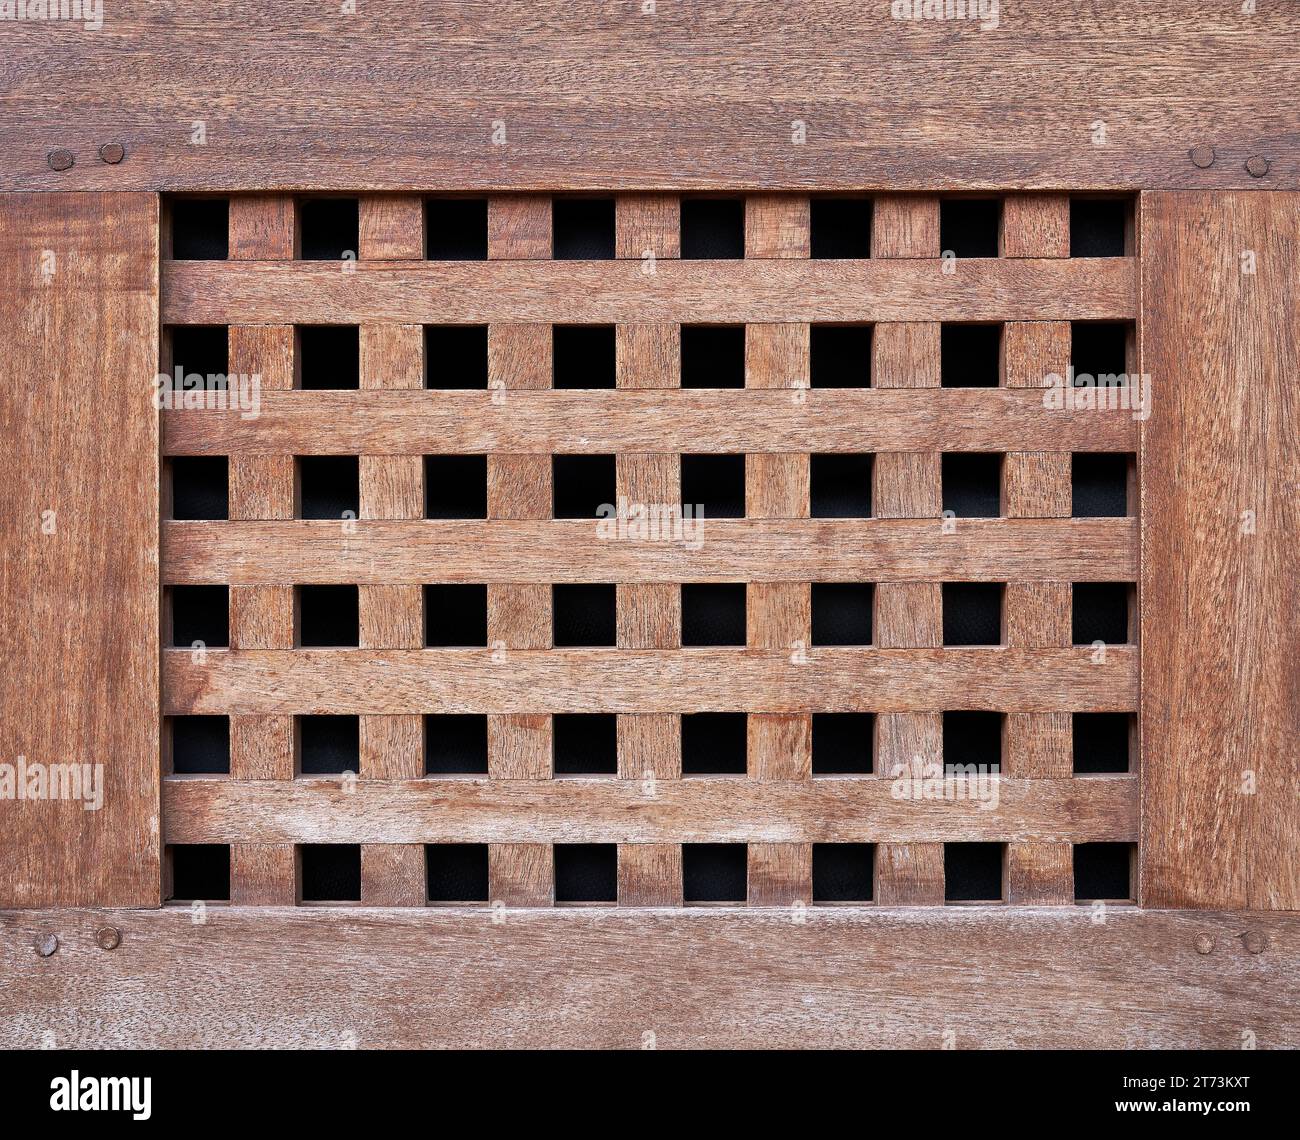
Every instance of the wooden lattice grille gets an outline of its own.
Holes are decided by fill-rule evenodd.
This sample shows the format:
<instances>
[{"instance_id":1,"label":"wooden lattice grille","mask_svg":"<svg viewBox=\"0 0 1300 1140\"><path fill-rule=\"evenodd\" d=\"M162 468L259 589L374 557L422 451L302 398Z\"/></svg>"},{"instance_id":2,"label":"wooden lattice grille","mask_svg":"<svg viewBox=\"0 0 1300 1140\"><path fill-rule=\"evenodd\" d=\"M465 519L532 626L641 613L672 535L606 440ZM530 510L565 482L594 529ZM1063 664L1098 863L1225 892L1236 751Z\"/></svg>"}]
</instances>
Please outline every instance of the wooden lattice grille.
<instances>
[{"instance_id":1,"label":"wooden lattice grille","mask_svg":"<svg viewBox=\"0 0 1300 1140\"><path fill-rule=\"evenodd\" d=\"M489 197L486 260L427 260L422 198L361 196L356 256L337 263L297 260L301 203L283 196L230 198L228 261L163 261L163 325L226 327L229 373L261 375L261 411L164 410L165 457L228 456L228 519L163 522L162 572L170 603L189 586L228 586L228 645L197 654L164 635L164 715L229 717L228 774L164 773L163 826L168 849L228 845L231 902L288 905L301 900L304 847L360 845L359 902L418 907L429 899L425 845L486 845L487 889L480 901L543 907L555 902L556 845L616 845L616 901L623 906L681 906L695 845L746 845L742 896L751 907L816 902L814 860L832 845L871 844L872 887L849 901L912 906L944 903L946 844L1000 844L1001 902L1072 904L1076 844L1135 844L1139 832L1136 771L1081 775L1072 761L1074 714L1134 714L1139 702L1136 620L1118 645L1074 644L1074 585L1138 582L1138 535L1132 494L1127 517L1072 517L1072 454L1136 455L1139 425L1131 411L1045 407L1041 387L1070 366L1073 324L1137 321L1136 258L1071 258L1068 195L1014 195L1001 198L1000 256L944 262L938 196L878 196L860 201L870 218L870 258L812 259L809 197L752 195L744 200L743 259L681 259L679 197L629 194L615 199L614 259L553 260L550 196ZM744 517L706 518L702 543L597 539L594 522L554 517L553 456L614 456L616 495L636 504L682 502L682 455L744 455ZM944 712L1001 713L999 804L898 798L895 765L944 761ZM682 648L682 584L745 583L745 645ZM552 389L552 326L613 325L615 389ZM617 591L614 646L553 648L553 586L607 584ZM681 718L707 713L747 713L744 774L683 775ZM743 388L681 388L682 326L743 325ZM426 389L426 326L486 325L486 385L480 390ZM486 456L484 519L426 519L425 455ZM617 769L608 775L554 776L553 716L616 715ZM425 586L484 585L487 637L477 648L425 648ZM301 519L300 457L357 455L357 520ZM944 646L944 583L1002 583L999 646ZM814 459L838 454L871 456L870 518L812 517ZM997 387L943 387L943 324L1001 325ZM999 454L999 517L944 517L943 454ZM303 390L301 328L357 326L357 390ZM426 775L426 716L486 716L486 772ZM871 584L870 644L826 646L814 638L814 584ZM818 387L811 372L811 328L821 324L871 327L863 387ZM357 646L301 648L301 587L357 586ZM814 772L815 716L872 713L872 771L832 775ZM356 776L302 774L302 716L358 716Z\"/></svg>"}]
</instances>

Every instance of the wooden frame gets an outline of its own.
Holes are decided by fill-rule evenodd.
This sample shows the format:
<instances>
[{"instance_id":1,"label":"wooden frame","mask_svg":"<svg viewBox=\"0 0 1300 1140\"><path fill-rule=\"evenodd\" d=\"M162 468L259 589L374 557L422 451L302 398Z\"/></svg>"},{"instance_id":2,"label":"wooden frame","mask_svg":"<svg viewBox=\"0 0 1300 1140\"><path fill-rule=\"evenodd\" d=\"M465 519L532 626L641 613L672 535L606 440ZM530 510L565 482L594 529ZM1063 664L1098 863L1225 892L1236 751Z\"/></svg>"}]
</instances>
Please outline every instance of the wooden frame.
<instances>
[{"instance_id":1,"label":"wooden frame","mask_svg":"<svg viewBox=\"0 0 1300 1140\"><path fill-rule=\"evenodd\" d=\"M211 90L180 121L158 93L196 59L215 73L235 41L253 77L332 34L317 5L288 5L232 42L241 5L206 5L203 28L185 27L132 0L109 16L152 49L128 71L88 34L72 55L101 65L95 101L73 92L55 123L32 70L60 57L73 28L0 25L17 76L0 175L3 466L18 494L4 520L0 763L102 761L103 807L0 796L0 1045L1238 1046L1247 1032L1262 1048L1299 1045L1300 815L1296 812L1294 266L1300 258L1295 99L1284 66L1295 13L1265 5L1255 15L1113 5L1060 58L1072 5L1004 15L1003 36L819 4L778 64L783 16L756 11L689 29L664 1L590 29L571 6L545 5L512 66L532 101L499 104L494 64L423 130L422 111L400 100L374 129L380 85L352 83L352 67L389 65L384 22L416 15L397 2L360 39L360 54L336 74L302 69L301 97L327 108L312 126ZM553 517L551 454L616 455L616 492L638 502L676 501L679 454L746 453L744 518L713 520L703 548L591 542L584 523ZM884 775L914 754L938 755L945 708L1003 711L1001 807L942 802L927 809L894 796ZM1068 364L1075 320L1133 322L1129 364L1154 379L1151 419L1044 406L1044 377ZM166 409L147 400L173 325L227 325L230 372L259 372L258 417ZM438 582L485 584L488 643L481 649L424 649L420 585L436 565ZM349 267L300 260L294 200L301 190L345 192L359 197L358 255ZM747 774L737 780L682 777L681 715L747 709ZM551 713L617 715L618 772L608 780L551 778ZM484 780L428 779L421 763L422 714L487 713L488 771ZM552 390L548 323L616 325L616 388ZM1012 131L982 99L949 119L941 155L908 126L991 66L1019 81L1044 129ZM602 191L615 195L615 258L551 260L551 193ZM549 584L617 583L616 644L608 648L551 648ZM360 455L356 529L296 517L295 455ZM442 190L487 197L487 259L424 260L422 197ZM680 584L747 581L745 646L683 650ZM1134 453L1136 509L1126 518L1070 518L1070 452ZM422 324L487 325L488 385L482 392L425 389ZM1069 631L1071 582L1137 582L1131 644L1109 646L1098 662ZM682 258L679 201L694 190L744 197L744 257L735 261ZM1002 452L1000 517L942 527L941 452ZM433 452L488 455L484 520L430 523L420 456ZM1135 712L1141 739L1137 772L1078 777L1070 763L1072 713ZM231 714L230 772L223 780L171 776L162 764L165 716ZM875 713L876 774L831 780L812 776L812 717L820 711ZM941 582L1003 582L1004 644L996 650L943 647ZM422 844L487 843L491 906L427 907ZM874 518L810 518L810 456L873 452ZM679 325L745 325L743 390L680 386ZM229 521L167 518L164 467L176 455L229 455ZM809 194L848 191L872 206L871 257L835 262L810 258ZM358 587L357 649L297 649L295 586L345 581ZM159 652L176 586L230 586L230 649ZM939 196L949 190L1003 199L999 254L944 269ZM872 385L861 389L810 388L809 325L873 324ZM1003 322L1001 382L995 389L941 387L940 323ZM617 844L617 908L555 906L553 844ZM295 716L359 716L356 779L295 779ZM303 391L295 326L354 323L360 329L356 391ZM166 218L173 191L230 199L229 261L172 258ZM735 908L684 906L682 843L745 843L745 892ZM1134 905L1075 906L1071 853L1077 843L1137 843ZM1072 193L1138 192L1125 256L1070 258ZM161 906L170 893L165 845L229 843L230 905ZM874 583L872 644L814 645L810 582ZM1006 844L1001 907L944 906L944 843ZM812 906L814 845L875 843L871 906ZM360 845L359 905L300 907L302 844ZM752 75L723 83L688 68L660 94L679 108L667 118L640 92L663 57L746 41ZM818 62L845 51L843 36L888 59L932 58L936 82L896 89L891 72L844 60L850 84L826 88ZM433 17L401 28L441 77L478 58ZM308 969L332 987L329 1017L309 1016L280 1000L291 970ZM613 100L596 108L553 77L580 47ZM1158 88L1134 81L1136 49L1155 36L1171 62ZM390 973L389 958L426 957L442 983L420 994ZM457 17L483 37L512 21L501 4L470 2ZM136 106L137 137L119 141L100 106ZM630 996L624 976L652 947L656 964ZM906 947L915 968L904 978L877 969ZM626 49L633 22L657 48ZM817 118L792 93L822 90ZM1235 45L1205 63L1204 37ZM210 964L196 987L177 965Z\"/></svg>"}]
</instances>

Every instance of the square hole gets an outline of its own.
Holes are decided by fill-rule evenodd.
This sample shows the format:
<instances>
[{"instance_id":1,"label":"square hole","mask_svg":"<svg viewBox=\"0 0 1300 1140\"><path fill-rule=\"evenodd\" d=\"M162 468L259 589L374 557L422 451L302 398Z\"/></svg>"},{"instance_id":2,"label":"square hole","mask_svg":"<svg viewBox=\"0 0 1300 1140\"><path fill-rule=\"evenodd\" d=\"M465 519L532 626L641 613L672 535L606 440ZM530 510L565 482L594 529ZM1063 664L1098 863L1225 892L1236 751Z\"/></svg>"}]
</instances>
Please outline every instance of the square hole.
<instances>
[{"instance_id":1,"label":"square hole","mask_svg":"<svg viewBox=\"0 0 1300 1140\"><path fill-rule=\"evenodd\" d=\"M683 843L682 848L683 880L683 897L686 904L745 902L747 895L747 845L742 843Z\"/></svg>"},{"instance_id":2,"label":"square hole","mask_svg":"<svg viewBox=\"0 0 1300 1140\"><path fill-rule=\"evenodd\" d=\"M617 717L612 714L557 714L552 717L553 743L553 771L555 775L617 775Z\"/></svg>"},{"instance_id":3,"label":"square hole","mask_svg":"<svg viewBox=\"0 0 1300 1140\"><path fill-rule=\"evenodd\" d=\"M426 647L442 648L455 647L487 647L487 589L485 584L433 584L423 586L424 620L424 642Z\"/></svg>"},{"instance_id":4,"label":"square hole","mask_svg":"<svg viewBox=\"0 0 1300 1140\"><path fill-rule=\"evenodd\" d=\"M874 896L874 868L875 846L869 843L814 843L812 847L813 903L852 903L871 902Z\"/></svg>"},{"instance_id":5,"label":"square hole","mask_svg":"<svg viewBox=\"0 0 1300 1140\"><path fill-rule=\"evenodd\" d=\"M173 370L172 391L176 390L175 376L183 378L198 377L185 383L185 389L194 388L200 379L205 382L208 389L224 390L227 386L226 379L229 372L228 357L229 332L227 326L179 325L170 327L171 358Z\"/></svg>"},{"instance_id":6,"label":"square hole","mask_svg":"<svg viewBox=\"0 0 1300 1140\"><path fill-rule=\"evenodd\" d=\"M873 713L813 713L812 718L812 735L811 754L813 775L870 775L873 771L875 718Z\"/></svg>"},{"instance_id":7,"label":"square hole","mask_svg":"<svg viewBox=\"0 0 1300 1140\"><path fill-rule=\"evenodd\" d=\"M988 774L1001 769L1003 713L994 711L964 711L945 711L942 715L942 738L944 770L957 766L982 766Z\"/></svg>"},{"instance_id":8,"label":"square hole","mask_svg":"<svg viewBox=\"0 0 1300 1140\"><path fill-rule=\"evenodd\" d=\"M680 332L681 387L696 389L743 389L745 382L745 326L682 325Z\"/></svg>"},{"instance_id":9,"label":"square hole","mask_svg":"<svg viewBox=\"0 0 1300 1140\"><path fill-rule=\"evenodd\" d=\"M685 198L680 203L680 256L684 259L738 259L744 257L744 202L740 199L705 199Z\"/></svg>"},{"instance_id":10,"label":"square hole","mask_svg":"<svg viewBox=\"0 0 1300 1140\"><path fill-rule=\"evenodd\" d=\"M745 455L705 455L682 455L680 460L681 488L683 510L688 503L696 512L695 518L739 518L745 515Z\"/></svg>"},{"instance_id":11,"label":"square hole","mask_svg":"<svg viewBox=\"0 0 1300 1140\"><path fill-rule=\"evenodd\" d=\"M175 456L168 461L171 480L171 518L178 520L228 520L228 456Z\"/></svg>"},{"instance_id":12,"label":"square hole","mask_svg":"<svg viewBox=\"0 0 1300 1140\"><path fill-rule=\"evenodd\" d=\"M224 585L179 585L168 587L172 629L171 646L189 648L198 642L209 648L229 646L229 587Z\"/></svg>"},{"instance_id":13,"label":"square hole","mask_svg":"<svg viewBox=\"0 0 1300 1140\"><path fill-rule=\"evenodd\" d=\"M489 898L489 857L487 844L475 843L457 844L429 844L425 846L428 901L435 903L452 903L487 902Z\"/></svg>"},{"instance_id":14,"label":"square hole","mask_svg":"<svg viewBox=\"0 0 1300 1140\"><path fill-rule=\"evenodd\" d=\"M874 457L871 453L859 454L832 453L810 455L810 517L853 518L869 518L872 514L872 470Z\"/></svg>"},{"instance_id":15,"label":"square hole","mask_svg":"<svg viewBox=\"0 0 1300 1140\"><path fill-rule=\"evenodd\" d=\"M941 387L998 387L1000 383L1002 324L988 324L942 323L941 328Z\"/></svg>"},{"instance_id":16,"label":"square hole","mask_svg":"<svg viewBox=\"0 0 1300 1140\"><path fill-rule=\"evenodd\" d=\"M1120 842L1077 843L1073 848L1074 893L1076 902L1089 902L1097 900L1128 902L1133 900L1131 874L1134 845Z\"/></svg>"},{"instance_id":17,"label":"square hole","mask_svg":"<svg viewBox=\"0 0 1300 1140\"><path fill-rule=\"evenodd\" d=\"M359 246L359 204L357 198L306 198L299 201L297 210L300 256L301 260L340 260L349 254L355 259Z\"/></svg>"},{"instance_id":18,"label":"square hole","mask_svg":"<svg viewBox=\"0 0 1300 1140\"><path fill-rule=\"evenodd\" d=\"M340 774L347 772L358 773L360 766L359 717L355 715L302 715L297 718L299 753L298 773L305 776Z\"/></svg>"},{"instance_id":19,"label":"square hole","mask_svg":"<svg viewBox=\"0 0 1300 1140\"><path fill-rule=\"evenodd\" d=\"M682 772L684 776L725 775L745 775L747 771L747 715L743 713L710 713L685 714L681 718L681 738Z\"/></svg>"},{"instance_id":20,"label":"square hole","mask_svg":"<svg viewBox=\"0 0 1300 1140\"><path fill-rule=\"evenodd\" d=\"M811 632L813 646L867 646L872 643L873 583L821 583L813 582L811 586Z\"/></svg>"},{"instance_id":21,"label":"square hole","mask_svg":"<svg viewBox=\"0 0 1300 1140\"><path fill-rule=\"evenodd\" d=\"M681 639L683 647L720 646L744 646L746 642L746 587L744 583L709 583L705 584L682 584L681 589Z\"/></svg>"},{"instance_id":22,"label":"square hole","mask_svg":"<svg viewBox=\"0 0 1300 1140\"><path fill-rule=\"evenodd\" d=\"M809 349L810 386L814 388L867 388L871 386L871 360L873 327L869 325L829 324L814 324L810 326Z\"/></svg>"},{"instance_id":23,"label":"square hole","mask_svg":"<svg viewBox=\"0 0 1300 1140\"><path fill-rule=\"evenodd\" d=\"M430 776L467 774L472 775L488 775L488 740L487 717L483 714L431 714L423 717L425 762L425 774Z\"/></svg>"},{"instance_id":24,"label":"square hole","mask_svg":"<svg viewBox=\"0 0 1300 1140\"><path fill-rule=\"evenodd\" d=\"M298 388L302 390L341 390L358 389L360 373L359 326L304 325L296 327Z\"/></svg>"},{"instance_id":25,"label":"square hole","mask_svg":"<svg viewBox=\"0 0 1300 1140\"><path fill-rule=\"evenodd\" d=\"M210 715L182 715L167 718L170 732L171 771L176 774L230 774L230 722L228 716Z\"/></svg>"},{"instance_id":26,"label":"square hole","mask_svg":"<svg viewBox=\"0 0 1300 1140\"><path fill-rule=\"evenodd\" d=\"M574 198L556 197L552 203L553 257L558 260L578 260L613 259L615 252L615 204L613 198Z\"/></svg>"},{"instance_id":27,"label":"square hole","mask_svg":"<svg viewBox=\"0 0 1300 1140\"><path fill-rule=\"evenodd\" d=\"M870 257L870 240L872 216L872 201L864 198L812 198L810 202L810 256L815 259L864 259Z\"/></svg>"},{"instance_id":28,"label":"square hole","mask_svg":"<svg viewBox=\"0 0 1300 1140\"><path fill-rule=\"evenodd\" d=\"M1128 382L1127 370L1129 325L1121 322L1071 322L1071 363L1074 387L1082 387L1091 384L1102 386L1126 386Z\"/></svg>"},{"instance_id":29,"label":"square hole","mask_svg":"<svg viewBox=\"0 0 1300 1140\"><path fill-rule=\"evenodd\" d=\"M443 261L483 260L487 258L488 236L488 204L485 198L432 198L425 201L425 255L427 259Z\"/></svg>"},{"instance_id":30,"label":"square hole","mask_svg":"<svg viewBox=\"0 0 1300 1140\"><path fill-rule=\"evenodd\" d=\"M960 258L993 258L999 256L1002 204L999 199L942 199L940 203L940 246L944 254L950 252Z\"/></svg>"},{"instance_id":31,"label":"square hole","mask_svg":"<svg viewBox=\"0 0 1300 1140\"><path fill-rule=\"evenodd\" d=\"M1129 643L1129 608L1132 586L1126 583L1089 583L1073 583L1072 602L1073 645L1089 646L1098 641L1113 645L1123 645Z\"/></svg>"},{"instance_id":32,"label":"square hole","mask_svg":"<svg viewBox=\"0 0 1300 1140\"><path fill-rule=\"evenodd\" d=\"M301 901L305 903L320 902L359 902L361 898L361 849L359 844L304 844L299 847L300 865Z\"/></svg>"},{"instance_id":33,"label":"square hole","mask_svg":"<svg viewBox=\"0 0 1300 1140\"><path fill-rule=\"evenodd\" d=\"M951 511L959 517L997 518L1001 513L1001 479L1002 457L1001 453L944 452L941 459L942 505L944 511Z\"/></svg>"},{"instance_id":34,"label":"square hole","mask_svg":"<svg viewBox=\"0 0 1300 1140\"><path fill-rule=\"evenodd\" d=\"M300 456L296 457L299 497L299 517L305 519L326 519L357 518L360 512L359 463L357 456Z\"/></svg>"},{"instance_id":35,"label":"square hole","mask_svg":"<svg viewBox=\"0 0 1300 1140\"><path fill-rule=\"evenodd\" d=\"M177 198L170 201L172 240L171 256L175 260L227 260L229 255L229 202L225 199L199 199Z\"/></svg>"},{"instance_id":36,"label":"square hole","mask_svg":"<svg viewBox=\"0 0 1300 1140\"><path fill-rule=\"evenodd\" d=\"M555 325L553 329L553 387L557 389L612 389L616 387L616 351L614 326L588 325Z\"/></svg>"},{"instance_id":37,"label":"square hole","mask_svg":"<svg viewBox=\"0 0 1300 1140\"><path fill-rule=\"evenodd\" d=\"M558 519L569 518L597 518L602 507L609 508L616 503L616 463L614 455L553 455L552 460L553 490L553 516Z\"/></svg>"},{"instance_id":38,"label":"square hole","mask_svg":"<svg viewBox=\"0 0 1300 1140\"><path fill-rule=\"evenodd\" d=\"M228 901L230 897L230 846L225 844L178 844L170 846L172 888L169 901Z\"/></svg>"},{"instance_id":39,"label":"square hole","mask_svg":"<svg viewBox=\"0 0 1300 1140\"><path fill-rule=\"evenodd\" d=\"M1134 456L1124 453L1072 453L1072 517L1122 517L1130 514L1128 499L1129 472Z\"/></svg>"},{"instance_id":40,"label":"square hole","mask_svg":"<svg viewBox=\"0 0 1300 1140\"><path fill-rule=\"evenodd\" d=\"M611 647L616 645L616 587L612 584L558 584L553 586L553 644L556 648L579 647Z\"/></svg>"},{"instance_id":41,"label":"square hole","mask_svg":"<svg viewBox=\"0 0 1300 1140\"><path fill-rule=\"evenodd\" d=\"M424 460L424 514L426 519L485 519L487 515L487 463L485 455L425 455Z\"/></svg>"},{"instance_id":42,"label":"square hole","mask_svg":"<svg viewBox=\"0 0 1300 1140\"><path fill-rule=\"evenodd\" d=\"M1125 255L1126 235L1130 213L1130 202L1124 199L1072 198L1070 202L1070 257L1120 257Z\"/></svg>"},{"instance_id":43,"label":"square hole","mask_svg":"<svg viewBox=\"0 0 1300 1140\"><path fill-rule=\"evenodd\" d=\"M425 387L431 389L486 389L488 385L488 330L486 325L425 325L424 330L424 354Z\"/></svg>"},{"instance_id":44,"label":"square hole","mask_svg":"<svg viewBox=\"0 0 1300 1140\"><path fill-rule=\"evenodd\" d=\"M1072 716L1073 756L1073 774L1128 773L1131 769L1133 714L1105 712L1099 713L1075 712Z\"/></svg>"},{"instance_id":45,"label":"square hole","mask_svg":"<svg viewBox=\"0 0 1300 1140\"><path fill-rule=\"evenodd\" d=\"M1004 583L958 582L942 584L943 646L996 646L1002 644L1002 618Z\"/></svg>"},{"instance_id":46,"label":"square hole","mask_svg":"<svg viewBox=\"0 0 1300 1140\"><path fill-rule=\"evenodd\" d=\"M978 842L944 843L945 902L1002 902L1004 897L1003 876L1005 845L1000 843Z\"/></svg>"},{"instance_id":47,"label":"square hole","mask_svg":"<svg viewBox=\"0 0 1300 1140\"><path fill-rule=\"evenodd\" d=\"M345 585L301 585L297 589L298 645L305 648L318 647L358 647L359 641L358 586Z\"/></svg>"},{"instance_id":48,"label":"square hole","mask_svg":"<svg viewBox=\"0 0 1300 1140\"><path fill-rule=\"evenodd\" d=\"M558 843L553 846L556 903L615 903L617 899L617 846L612 843L578 844L572 843Z\"/></svg>"}]
</instances>

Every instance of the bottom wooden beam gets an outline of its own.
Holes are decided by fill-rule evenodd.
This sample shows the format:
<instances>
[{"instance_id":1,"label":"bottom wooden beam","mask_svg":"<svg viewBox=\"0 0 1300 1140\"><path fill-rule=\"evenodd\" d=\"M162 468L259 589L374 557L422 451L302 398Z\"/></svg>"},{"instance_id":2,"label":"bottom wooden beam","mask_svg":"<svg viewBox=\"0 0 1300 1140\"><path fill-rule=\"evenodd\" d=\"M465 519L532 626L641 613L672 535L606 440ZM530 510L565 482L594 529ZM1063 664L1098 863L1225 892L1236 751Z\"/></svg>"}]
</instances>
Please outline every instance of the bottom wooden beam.
<instances>
[{"instance_id":1,"label":"bottom wooden beam","mask_svg":"<svg viewBox=\"0 0 1300 1140\"><path fill-rule=\"evenodd\" d=\"M568 1047L639 1048L652 1039L656 1047L929 1047L1276 1048L1300 1046L1300 914L1072 908L817 908L768 910L426 909L208 907L200 922L189 909L12 911L0 913L0 1047Z\"/></svg>"}]
</instances>

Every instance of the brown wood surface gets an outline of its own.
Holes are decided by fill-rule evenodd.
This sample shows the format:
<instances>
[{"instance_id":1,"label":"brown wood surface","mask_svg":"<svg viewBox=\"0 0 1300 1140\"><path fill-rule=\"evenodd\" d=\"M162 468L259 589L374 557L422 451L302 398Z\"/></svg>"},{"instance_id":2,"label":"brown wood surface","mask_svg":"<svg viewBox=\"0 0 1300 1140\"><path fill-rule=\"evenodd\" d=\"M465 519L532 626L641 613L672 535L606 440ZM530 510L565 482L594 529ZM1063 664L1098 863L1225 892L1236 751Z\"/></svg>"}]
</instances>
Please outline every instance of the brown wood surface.
<instances>
[{"instance_id":1,"label":"brown wood surface","mask_svg":"<svg viewBox=\"0 0 1300 1140\"><path fill-rule=\"evenodd\" d=\"M1143 371L1153 377L1153 409L1143 446L1142 735L1143 820L1142 901L1149 906L1300 908L1300 774L1297 610L1300 596L1296 566L1300 472L1296 377L1300 372L1300 195L1149 194L1142 202L1143 294ZM1247 251L1254 251L1254 273L1242 272Z\"/></svg>"},{"instance_id":2,"label":"brown wood surface","mask_svg":"<svg viewBox=\"0 0 1300 1140\"><path fill-rule=\"evenodd\" d=\"M0 467L8 487L0 529L0 760L15 777L18 764L100 766L102 797L81 799L15 799L12 785L0 800L0 905L158 905L160 885L159 770L158 418L151 401L158 367L158 201L149 194L8 195L0 206Z\"/></svg>"}]
</instances>

